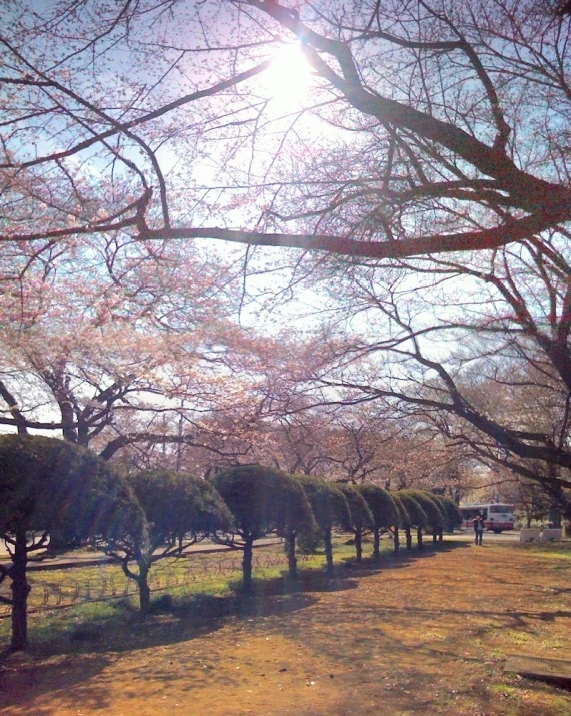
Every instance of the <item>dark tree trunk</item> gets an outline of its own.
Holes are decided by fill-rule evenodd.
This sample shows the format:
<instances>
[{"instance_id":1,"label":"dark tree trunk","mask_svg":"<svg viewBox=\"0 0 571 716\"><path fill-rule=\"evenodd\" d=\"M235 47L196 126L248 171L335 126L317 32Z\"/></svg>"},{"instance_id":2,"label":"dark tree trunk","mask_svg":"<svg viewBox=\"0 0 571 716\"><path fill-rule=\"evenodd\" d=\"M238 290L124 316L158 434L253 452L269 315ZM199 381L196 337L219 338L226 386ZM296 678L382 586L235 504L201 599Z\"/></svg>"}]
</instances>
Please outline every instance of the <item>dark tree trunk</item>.
<instances>
[{"instance_id":1,"label":"dark tree trunk","mask_svg":"<svg viewBox=\"0 0 571 716\"><path fill-rule=\"evenodd\" d=\"M243 572L243 588L245 592L251 592L252 588L252 574L253 552L253 539L249 537L245 540L244 547L244 551L242 564Z\"/></svg>"},{"instance_id":2,"label":"dark tree trunk","mask_svg":"<svg viewBox=\"0 0 571 716\"><path fill-rule=\"evenodd\" d=\"M434 526L432 534L432 539L434 545L436 543L438 538L439 530L436 526L435 528Z\"/></svg>"},{"instance_id":3,"label":"dark tree trunk","mask_svg":"<svg viewBox=\"0 0 571 716\"><path fill-rule=\"evenodd\" d=\"M355 538L356 559L357 563L362 561L362 530L357 528L354 532Z\"/></svg>"},{"instance_id":4,"label":"dark tree trunk","mask_svg":"<svg viewBox=\"0 0 571 716\"><path fill-rule=\"evenodd\" d=\"M17 401L8 389L4 382L0 380L0 395L8 405L11 414L17 426L17 434L28 434L28 431L25 417L19 409Z\"/></svg>"},{"instance_id":5,"label":"dark tree trunk","mask_svg":"<svg viewBox=\"0 0 571 716\"><path fill-rule=\"evenodd\" d=\"M423 549L423 540L422 529L421 527L417 527L417 539L418 549L421 550Z\"/></svg>"},{"instance_id":6,"label":"dark tree trunk","mask_svg":"<svg viewBox=\"0 0 571 716\"><path fill-rule=\"evenodd\" d=\"M405 529L406 545L406 549L411 551L412 547L412 537L410 527L405 528Z\"/></svg>"},{"instance_id":7,"label":"dark tree trunk","mask_svg":"<svg viewBox=\"0 0 571 716\"><path fill-rule=\"evenodd\" d=\"M288 567L289 577L296 580L297 574L297 562L295 550L296 546L296 535L295 530L289 533L286 543L287 547L287 553Z\"/></svg>"},{"instance_id":8,"label":"dark tree trunk","mask_svg":"<svg viewBox=\"0 0 571 716\"><path fill-rule=\"evenodd\" d=\"M76 537L78 536L67 533L62 529L52 529L50 533L49 550L58 551L73 549L81 546L81 540Z\"/></svg>"},{"instance_id":9,"label":"dark tree trunk","mask_svg":"<svg viewBox=\"0 0 571 716\"><path fill-rule=\"evenodd\" d=\"M442 527L439 527L438 532L438 541L441 542L443 541L443 531Z\"/></svg>"},{"instance_id":10,"label":"dark tree trunk","mask_svg":"<svg viewBox=\"0 0 571 716\"><path fill-rule=\"evenodd\" d=\"M73 443L78 443L78 437L75 425L75 418L72 404L65 396L57 395L56 393L56 398L61 412L62 424L62 431L64 439Z\"/></svg>"},{"instance_id":11,"label":"dark tree trunk","mask_svg":"<svg viewBox=\"0 0 571 716\"><path fill-rule=\"evenodd\" d=\"M13 651L25 650L27 646L27 601L30 588L26 578L27 556L26 531L19 531L16 535L13 558L10 573L12 580L11 588L12 592L12 630L11 647Z\"/></svg>"},{"instance_id":12,"label":"dark tree trunk","mask_svg":"<svg viewBox=\"0 0 571 716\"><path fill-rule=\"evenodd\" d=\"M559 509L555 507L556 508L550 508L548 517L549 521L553 526L555 528L561 528L561 513Z\"/></svg>"},{"instance_id":13,"label":"dark tree trunk","mask_svg":"<svg viewBox=\"0 0 571 716\"><path fill-rule=\"evenodd\" d=\"M326 570L328 574L332 574L334 571L333 556L332 539L332 535L331 528L329 528L324 530L324 539L326 562Z\"/></svg>"},{"instance_id":14,"label":"dark tree trunk","mask_svg":"<svg viewBox=\"0 0 571 716\"><path fill-rule=\"evenodd\" d=\"M377 528L375 528L373 534L374 538L373 551L373 559L380 559L380 530Z\"/></svg>"},{"instance_id":15,"label":"dark tree trunk","mask_svg":"<svg viewBox=\"0 0 571 716\"><path fill-rule=\"evenodd\" d=\"M393 549L394 553L398 552L400 548L399 535L399 529L398 527L394 527L393 540Z\"/></svg>"},{"instance_id":16,"label":"dark tree trunk","mask_svg":"<svg viewBox=\"0 0 571 716\"><path fill-rule=\"evenodd\" d=\"M139 594L139 602L141 613L147 613L150 611L151 603L151 591L148 582L148 573L151 566L145 561L139 561L138 565L139 569L139 573L137 579L137 583Z\"/></svg>"}]
</instances>

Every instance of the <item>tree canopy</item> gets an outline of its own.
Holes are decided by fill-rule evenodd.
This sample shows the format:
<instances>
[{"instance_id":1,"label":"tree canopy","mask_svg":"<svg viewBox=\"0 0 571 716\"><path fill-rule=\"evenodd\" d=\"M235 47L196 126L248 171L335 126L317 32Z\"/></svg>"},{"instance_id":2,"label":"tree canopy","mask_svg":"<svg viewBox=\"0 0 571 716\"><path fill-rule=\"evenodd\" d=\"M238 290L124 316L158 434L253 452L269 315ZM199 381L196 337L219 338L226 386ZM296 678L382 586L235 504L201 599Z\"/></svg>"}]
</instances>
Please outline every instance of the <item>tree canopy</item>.
<instances>
[{"instance_id":1,"label":"tree canopy","mask_svg":"<svg viewBox=\"0 0 571 716\"><path fill-rule=\"evenodd\" d=\"M200 540L220 532L230 532L232 528L232 516L227 506L213 487L205 481L184 473L162 470L150 470L133 473L127 481L144 513L144 523L130 526L119 539L110 540L105 551L120 561L123 573L137 583L141 611L146 612L150 609L150 590L148 582L149 570L155 561L172 556ZM132 561L137 563L137 571L133 568Z\"/></svg>"},{"instance_id":2,"label":"tree canopy","mask_svg":"<svg viewBox=\"0 0 571 716\"><path fill-rule=\"evenodd\" d=\"M429 521L426 513L415 495L406 490L403 490L393 494L393 499L401 503L404 508L401 518L404 518L402 525L405 529L427 525Z\"/></svg>"},{"instance_id":3,"label":"tree canopy","mask_svg":"<svg viewBox=\"0 0 571 716\"><path fill-rule=\"evenodd\" d=\"M444 517L444 526L446 530L451 531L460 527L463 520L461 512L455 502L450 498L443 495L434 495L433 497L441 506Z\"/></svg>"},{"instance_id":4,"label":"tree canopy","mask_svg":"<svg viewBox=\"0 0 571 716\"><path fill-rule=\"evenodd\" d=\"M319 477L303 475L294 475L295 479L299 481L308 497L317 523L320 528L326 530L335 527L350 529L352 522L351 511L347 499L337 484L330 483Z\"/></svg>"},{"instance_id":5,"label":"tree canopy","mask_svg":"<svg viewBox=\"0 0 571 716\"><path fill-rule=\"evenodd\" d=\"M301 485L290 476L277 469L254 464L234 467L215 475L211 479L214 486L228 506L233 516L234 531L242 540L241 544L237 545L234 538L225 541L233 547L239 546L244 552L243 565L244 587L246 591L252 588L252 550L254 541L274 531L279 535L290 538L293 533L305 531L310 532L316 528L310 503Z\"/></svg>"},{"instance_id":6,"label":"tree canopy","mask_svg":"<svg viewBox=\"0 0 571 716\"><path fill-rule=\"evenodd\" d=\"M444 523L444 513L442 508L436 497L427 492L419 490L408 490L400 492L402 497L403 492L406 498L411 497L420 505L426 516L425 521L420 523L421 526L436 528L442 527Z\"/></svg>"},{"instance_id":7,"label":"tree canopy","mask_svg":"<svg viewBox=\"0 0 571 716\"><path fill-rule=\"evenodd\" d=\"M375 527L386 528L398 523L399 519L397 508L390 492L374 484L363 483L355 486L367 503L372 516Z\"/></svg>"},{"instance_id":8,"label":"tree canopy","mask_svg":"<svg viewBox=\"0 0 571 716\"><path fill-rule=\"evenodd\" d=\"M337 483L338 487L344 495L349 506L351 517L351 523L354 528L364 529L371 528L374 523L374 519L368 504L364 497L355 485L344 483Z\"/></svg>"},{"instance_id":9,"label":"tree canopy","mask_svg":"<svg viewBox=\"0 0 571 716\"><path fill-rule=\"evenodd\" d=\"M4 46L10 72L4 80L4 103L9 112L2 167L10 201L10 228L3 237L14 241L59 240L74 236L132 232L140 242L205 237L261 245L287 246L326 251L349 256L379 258L498 248L517 241L537 242L540 232L560 231L571 216L565 126L569 108L568 59L569 20L546 2L433 2L404 6L398 2L297 3L257 0L170 4L168 15L155 0L118 7L85 2L79 15L65 1L33 14L20 12L22 4L13 0ZM269 102L256 101L261 91L258 77L269 69L274 50L297 41L312 72L311 92L301 107L288 107L275 117ZM183 210L205 190L195 178L179 190L181 173L224 137L222 164L215 218L227 206L232 214L220 226L207 222L208 200L190 216ZM97 157L102 181L96 183L76 172L72 165ZM253 221L243 228L236 219L236 205L246 204ZM257 153L246 172L238 170L245 146ZM23 203L33 197L35 221L31 220ZM327 130L321 143L315 134L329 123L338 131ZM172 170L172 154L178 150L180 164ZM353 131L360 131L358 142L348 141ZM106 71L105 90L98 82Z\"/></svg>"},{"instance_id":10,"label":"tree canopy","mask_svg":"<svg viewBox=\"0 0 571 716\"><path fill-rule=\"evenodd\" d=\"M130 489L111 467L92 453L65 441L52 438L16 434L0 436L0 538L5 540L12 562L10 567L0 566L0 582L11 578L12 597L8 601L12 606L12 649L25 649L27 642L27 599L30 588L26 575L29 554L47 545L51 533L56 530L79 540L105 541L119 539L127 529L133 530L142 525L144 518Z\"/></svg>"},{"instance_id":11,"label":"tree canopy","mask_svg":"<svg viewBox=\"0 0 571 716\"><path fill-rule=\"evenodd\" d=\"M102 535L106 538L117 538L125 527L125 518L133 509L133 496L128 486L111 467L89 451L62 440L39 436L5 435L0 437L0 536L7 540L22 532L36 532L46 545L51 530L63 531L82 540L95 539Z\"/></svg>"},{"instance_id":12,"label":"tree canopy","mask_svg":"<svg viewBox=\"0 0 571 716\"><path fill-rule=\"evenodd\" d=\"M232 516L226 504L209 482L186 473L162 470L149 470L136 473L128 477L128 482L144 511L149 527L149 537L155 547L168 542L172 545L180 540L193 542L220 531L230 532L232 528Z\"/></svg>"},{"instance_id":13,"label":"tree canopy","mask_svg":"<svg viewBox=\"0 0 571 716\"><path fill-rule=\"evenodd\" d=\"M6 338L1 348L0 423L19 431L52 430L109 458L127 453L141 465L156 467L155 445L167 445L179 468L186 448L211 453L209 471L246 459L266 461L265 440L280 418L282 445L292 440L293 414L326 403L354 407L374 403L404 419L492 471L507 470L537 484L570 518L571 260L569 253L571 202L569 148L571 22L559 3L530 0L427 0L413 5L390 1L169 0L150 0L103 5L95 0L37 3L9 0L2 35L0 179L3 223L0 228L0 316ZM318 472L333 461L357 480L381 470L368 433L358 432L354 414L344 423L355 440L348 456L339 448L326 455L298 424L304 447L270 460L289 470ZM310 289L313 327L290 344L288 301ZM273 324L277 305L282 309L283 333ZM288 70L276 79L281 56Z\"/></svg>"},{"instance_id":14,"label":"tree canopy","mask_svg":"<svg viewBox=\"0 0 571 716\"><path fill-rule=\"evenodd\" d=\"M212 483L230 509L234 519L235 529L241 536L256 540L273 530L282 535L290 528L300 528L307 524L311 527L313 517L309 503L302 488L287 474L275 469L259 465L245 465L231 468L212 477Z\"/></svg>"}]
</instances>

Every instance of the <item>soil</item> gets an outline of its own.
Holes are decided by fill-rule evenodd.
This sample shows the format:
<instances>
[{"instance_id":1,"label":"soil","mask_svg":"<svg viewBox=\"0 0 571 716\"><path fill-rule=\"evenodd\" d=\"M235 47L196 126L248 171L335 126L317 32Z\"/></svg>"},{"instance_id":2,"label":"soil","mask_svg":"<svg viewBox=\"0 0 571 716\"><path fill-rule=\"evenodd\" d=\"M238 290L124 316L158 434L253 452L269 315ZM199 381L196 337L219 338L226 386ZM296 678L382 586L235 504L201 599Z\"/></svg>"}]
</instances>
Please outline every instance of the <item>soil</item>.
<instances>
[{"instance_id":1,"label":"soil","mask_svg":"<svg viewBox=\"0 0 571 716\"><path fill-rule=\"evenodd\" d=\"M258 583L255 597L205 600L201 609L151 615L143 620L134 616L118 628L100 633L84 630L25 654L10 654L0 662L0 713L4 716L173 716L221 716L374 715L451 714L458 716L570 716L571 693L561 686L525 678L503 671L507 657L513 654L565 659L571 635L570 592L571 544L539 551L528 545L477 546L452 542L445 547L383 558L379 566L341 567L333 580L319 573L304 573L300 591L285 594L280 580Z\"/></svg>"}]
</instances>

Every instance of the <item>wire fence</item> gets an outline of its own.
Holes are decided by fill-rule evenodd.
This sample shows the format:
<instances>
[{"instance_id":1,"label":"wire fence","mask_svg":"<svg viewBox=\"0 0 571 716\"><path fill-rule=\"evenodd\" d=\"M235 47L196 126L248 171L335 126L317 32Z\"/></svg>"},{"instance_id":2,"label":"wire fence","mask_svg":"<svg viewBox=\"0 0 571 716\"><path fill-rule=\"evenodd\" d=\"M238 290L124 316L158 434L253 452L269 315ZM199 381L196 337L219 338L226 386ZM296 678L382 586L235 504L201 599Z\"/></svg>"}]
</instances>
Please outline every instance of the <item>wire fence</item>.
<instances>
[{"instance_id":1,"label":"wire fence","mask_svg":"<svg viewBox=\"0 0 571 716\"><path fill-rule=\"evenodd\" d=\"M88 576L74 577L75 568L68 568L62 579L38 578L39 571L29 574L28 580L32 587L29 597L29 613L68 607L87 602L102 601L129 597L137 593L137 586L134 580L126 577L121 570L108 564L89 568L83 567L82 572L89 571ZM230 555L193 555L155 563L149 573L148 580L151 591L156 592L192 585L195 591L221 577L228 579L233 577L240 578L242 569L240 552ZM254 552L253 570L273 568L287 568L287 559L282 550L272 552ZM11 605L0 604L0 619L9 616L11 612ZM0 593L9 598L10 592L6 579L0 589ZM297 561L304 561L304 556L300 555Z\"/></svg>"}]
</instances>

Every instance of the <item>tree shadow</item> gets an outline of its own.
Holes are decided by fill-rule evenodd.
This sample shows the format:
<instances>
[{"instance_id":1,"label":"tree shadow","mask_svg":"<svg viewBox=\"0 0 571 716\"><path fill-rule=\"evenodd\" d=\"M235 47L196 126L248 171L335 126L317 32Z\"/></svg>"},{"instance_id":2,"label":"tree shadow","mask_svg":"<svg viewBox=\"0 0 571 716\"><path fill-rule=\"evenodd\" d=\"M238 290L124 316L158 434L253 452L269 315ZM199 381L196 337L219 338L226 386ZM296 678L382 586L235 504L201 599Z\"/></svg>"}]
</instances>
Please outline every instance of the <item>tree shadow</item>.
<instances>
[{"instance_id":1,"label":"tree shadow","mask_svg":"<svg viewBox=\"0 0 571 716\"><path fill-rule=\"evenodd\" d=\"M354 579L350 579L343 571L343 567L337 567L334 573L330 574L325 571L317 570L300 570L296 580L287 580L288 587L294 591L306 593L333 592L354 589L358 586Z\"/></svg>"},{"instance_id":2,"label":"tree shadow","mask_svg":"<svg viewBox=\"0 0 571 716\"><path fill-rule=\"evenodd\" d=\"M439 554L462 549L470 548L470 544L459 542L439 542L435 544L431 542L424 542L422 550L415 546L409 550L401 546L397 552L385 552L377 559L371 556L364 557L361 562L357 562L354 557L345 560L344 569L351 569L351 575L358 576L373 572L380 572L386 569L395 569L404 567L411 563L421 559L437 556Z\"/></svg>"},{"instance_id":3,"label":"tree shadow","mask_svg":"<svg viewBox=\"0 0 571 716\"><path fill-rule=\"evenodd\" d=\"M37 703L55 694L60 701L81 705L86 711L107 708L110 702L100 684L95 686L99 675L114 664L121 653L143 650L166 649L170 646L213 634L229 622L255 622L258 618L286 615L314 604L318 599L306 593L276 594L277 588L264 589L247 595L239 593L224 597L202 596L166 610L159 610L143 616L133 610L123 611L98 629L88 622L50 641L32 645L27 653L5 651L0 656L0 708L11 706L24 714L32 692L34 699L33 713L38 716L58 713L50 707L43 707ZM181 678L179 673L148 674L146 678L134 669L129 679L150 678L164 680ZM189 682L205 679L209 672L188 675Z\"/></svg>"},{"instance_id":4,"label":"tree shadow","mask_svg":"<svg viewBox=\"0 0 571 716\"><path fill-rule=\"evenodd\" d=\"M303 610L319 602L319 593L353 590L359 586L359 579L390 569L402 568L420 558L430 557L447 548L457 549L464 545L455 544L449 547L400 552L395 555L383 555L379 561L369 557L358 563L351 559L337 564L332 576L321 569L299 569L297 580L292 580L285 574L278 578L254 579L252 592L247 594L236 587L232 594L224 596L201 595L179 603L160 600L151 613L143 616L132 608L118 608L116 614L102 622L85 621L57 636L32 645L28 654L0 654L0 707L13 706L15 713L24 713L33 693L33 713L40 716L57 714L57 708L40 705L54 698L67 705L80 704L87 710L106 709L113 700L102 685L107 677L102 675L115 664L119 655L140 650L168 650L169 646L188 641L190 649L193 639L213 635L229 622L248 629L259 619L286 616ZM182 678L173 666L170 672L166 665L157 673L149 667L127 668L126 687L143 679L163 684ZM189 688L199 687L212 676L217 664L205 663L202 670L189 669L185 676ZM216 673L216 679L230 685L233 675ZM126 702L130 696L127 687Z\"/></svg>"}]
</instances>

